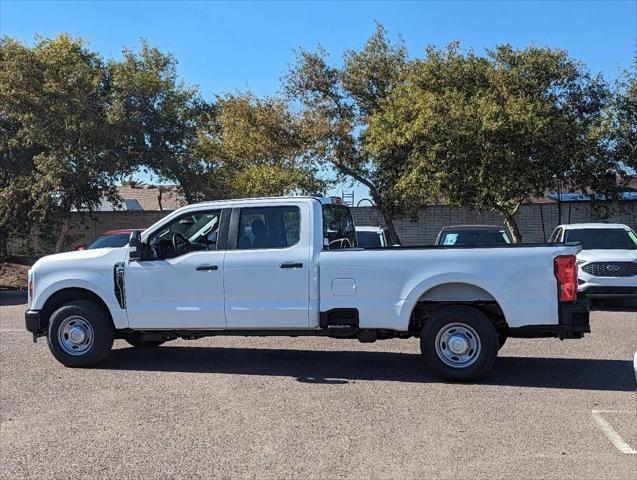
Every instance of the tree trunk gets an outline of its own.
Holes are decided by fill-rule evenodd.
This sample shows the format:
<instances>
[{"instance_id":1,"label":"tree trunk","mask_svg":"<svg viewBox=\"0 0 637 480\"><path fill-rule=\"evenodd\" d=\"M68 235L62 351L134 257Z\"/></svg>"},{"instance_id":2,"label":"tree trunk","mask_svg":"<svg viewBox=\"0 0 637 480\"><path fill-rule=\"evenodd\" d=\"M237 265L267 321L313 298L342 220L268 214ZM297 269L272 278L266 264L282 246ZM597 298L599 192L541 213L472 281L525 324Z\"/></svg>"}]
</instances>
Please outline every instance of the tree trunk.
<instances>
[{"instance_id":1,"label":"tree trunk","mask_svg":"<svg viewBox=\"0 0 637 480\"><path fill-rule=\"evenodd\" d=\"M396 245L400 245L401 243L400 239L395 228L392 217L388 210L377 205L377 207L383 216L384 221L389 233L389 240L390 246Z\"/></svg>"},{"instance_id":2,"label":"tree trunk","mask_svg":"<svg viewBox=\"0 0 637 480\"><path fill-rule=\"evenodd\" d=\"M9 235L7 231L3 229L0 229L0 260L4 259L8 254L8 241Z\"/></svg>"},{"instance_id":3,"label":"tree trunk","mask_svg":"<svg viewBox=\"0 0 637 480\"><path fill-rule=\"evenodd\" d=\"M336 162L335 167L345 174L356 180L369 188L370 194L376 206L382 214L384 221L389 233L389 240L391 245L400 245L401 243L394 224L391 214L388 209L384 207L381 198L372 182L353 170L343 164L337 163Z\"/></svg>"},{"instance_id":4,"label":"tree trunk","mask_svg":"<svg viewBox=\"0 0 637 480\"><path fill-rule=\"evenodd\" d=\"M56 243L55 248L55 253L60 253L63 249L70 230L70 218L68 217L63 220L62 224L62 228Z\"/></svg>"},{"instance_id":5,"label":"tree trunk","mask_svg":"<svg viewBox=\"0 0 637 480\"><path fill-rule=\"evenodd\" d=\"M512 236L513 243L522 243L522 236L517 223L514 217L514 215L508 212L502 212L504 219L505 224L509 230Z\"/></svg>"}]
</instances>

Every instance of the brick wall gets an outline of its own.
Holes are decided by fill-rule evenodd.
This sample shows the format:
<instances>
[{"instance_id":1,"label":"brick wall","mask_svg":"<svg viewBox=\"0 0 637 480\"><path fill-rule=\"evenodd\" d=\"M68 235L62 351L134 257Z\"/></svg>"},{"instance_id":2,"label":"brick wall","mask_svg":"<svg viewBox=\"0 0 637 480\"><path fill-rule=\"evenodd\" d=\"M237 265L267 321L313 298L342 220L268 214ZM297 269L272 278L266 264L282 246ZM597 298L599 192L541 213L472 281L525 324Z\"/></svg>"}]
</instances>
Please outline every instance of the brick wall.
<instances>
[{"instance_id":1,"label":"brick wall","mask_svg":"<svg viewBox=\"0 0 637 480\"><path fill-rule=\"evenodd\" d=\"M110 230L127 229L145 229L167 215L172 212L167 210L161 211L118 211L96 212L93 219L86 217L82 219L81 215L77 214L73 214L72 223L73 226L70 233L73 239L73 245L81 245L90 243L105 232Z\"/></svg>"},{"instance_id":2,"label":"brick wall","mask_svg":"<svg viewBox=\"0 0 637 480\"><path fill-rule=\"evenodd\" d=\"M622 202L615 205L606 218L602 218L592 209L590 204L582 202L563 202L561 206L561 220L560 216L560 206L556 203L522 205L516 216L524 242L542 242L549 237L555 227L562 223L581 223L601 221L629 224L633 229L637 229L637 202ZM395 219L395 225L404 246L430 244L434 242L441 228L448 225L467 224L488 224L503 225L502 218L496 213L489 211L480 212L464 208L442 205L428 207L421 211L416 221L408 219ZM382 215L373 207L357 207L352 209L355 224L361 226L372 226L383 225Z\"/></svg>"}]
</instances>

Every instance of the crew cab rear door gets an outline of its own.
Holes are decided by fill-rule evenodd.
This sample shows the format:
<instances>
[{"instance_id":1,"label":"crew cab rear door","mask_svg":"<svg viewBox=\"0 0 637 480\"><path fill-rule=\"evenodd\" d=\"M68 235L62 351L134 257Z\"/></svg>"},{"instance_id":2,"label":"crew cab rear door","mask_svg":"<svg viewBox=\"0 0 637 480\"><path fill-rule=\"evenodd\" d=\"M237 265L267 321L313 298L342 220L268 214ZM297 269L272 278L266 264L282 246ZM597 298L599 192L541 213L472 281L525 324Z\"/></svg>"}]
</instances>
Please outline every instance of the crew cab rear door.
<instances>
[{"instance_id":1,"label":"crew cab rear door","mask_svg":"<svg viewBox=\"0 0 637 480\"><path fill-rule=\"evenodd\" d=\"M231 329L307 328L309 323L309 274L310 244L309 205L292 203L273 206L249 206L233 209L230 225L228 243L224 264L225 304L227 327Z\"/></svg>"}]
</instances>

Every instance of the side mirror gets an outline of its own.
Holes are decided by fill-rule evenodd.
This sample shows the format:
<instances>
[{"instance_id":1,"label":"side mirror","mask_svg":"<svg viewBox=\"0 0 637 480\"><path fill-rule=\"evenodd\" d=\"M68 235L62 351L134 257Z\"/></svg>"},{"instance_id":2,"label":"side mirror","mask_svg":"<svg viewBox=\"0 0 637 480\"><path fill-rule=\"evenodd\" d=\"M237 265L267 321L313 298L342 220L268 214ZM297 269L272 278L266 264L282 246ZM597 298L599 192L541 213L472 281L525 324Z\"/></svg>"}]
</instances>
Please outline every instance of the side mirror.
<instances>
[{"instance_id":1,"label":"side mirror","mask_svg":"<svg viewBox=\"0 0 637 480\"><path fill-rule=\"evenodd\" d=\"M141 260L143 255L143 245L141 239L141 233L138 229L130 233L128 247L129 245L129 256L130 260Z\"/></svg>"}]
</instances>

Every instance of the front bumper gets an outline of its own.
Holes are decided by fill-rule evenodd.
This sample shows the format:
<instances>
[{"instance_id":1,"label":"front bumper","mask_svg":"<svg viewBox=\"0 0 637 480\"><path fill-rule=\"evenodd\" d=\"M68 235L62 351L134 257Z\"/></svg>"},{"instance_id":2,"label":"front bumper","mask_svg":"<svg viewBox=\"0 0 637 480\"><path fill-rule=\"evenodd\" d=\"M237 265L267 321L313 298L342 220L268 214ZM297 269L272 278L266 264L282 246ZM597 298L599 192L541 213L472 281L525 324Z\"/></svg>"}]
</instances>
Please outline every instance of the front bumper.
<instances>
[{"instance_id":1,"label":"front bumper","mask_svg":"<svg viewBox=\"0 0 637 480\"><path fill-rule=\"evenodd\" d=\"M633 287L627 286L593 286L582 289L578 293L578 297L583 298L604 298L608 299L613 298L637 298L637 286Z\"/></svg>"},{"instance_id":2,"label":"front bumper","mask_svg":"<svg viewBox=\"0 0 637 480\"><path fill-rule=\"evenodd\" d=\"M556 337L562 339L578 339L583 337L585 333L590 333L590 315L588 302L584 299L578 299L577 303L562 303L558 304L558 311L559 323L556 325L532 325L509 329L509 337L530 338Z\"/></svg>"},{"instance_id":3,"label":"front bumper","mask_svg":"<svg viewBox=\"0 0 637 480\"><path fill-rule=\"evenodd\" d=\"M596 286L587 288L578 292L578 298L587 302L591 310L601 310L616 311L637 312L637 287L602 287Z\"/></svg>"},{"instance_id":4,"label":"front bumper","mask_svg":"<svg viewBox=\"0 0 637 480\"><path fill-rule=\"evenodd\" d=\"M27 310L25 313L25 324L26 330L33 334L34 342L38 336L42 336L46 334L46 327L42 319L41 311L35 310Z\"/></svg>"}]
</instances>

